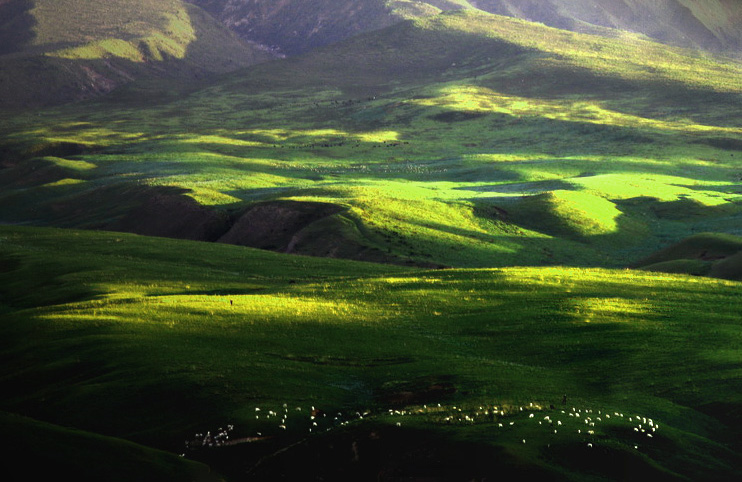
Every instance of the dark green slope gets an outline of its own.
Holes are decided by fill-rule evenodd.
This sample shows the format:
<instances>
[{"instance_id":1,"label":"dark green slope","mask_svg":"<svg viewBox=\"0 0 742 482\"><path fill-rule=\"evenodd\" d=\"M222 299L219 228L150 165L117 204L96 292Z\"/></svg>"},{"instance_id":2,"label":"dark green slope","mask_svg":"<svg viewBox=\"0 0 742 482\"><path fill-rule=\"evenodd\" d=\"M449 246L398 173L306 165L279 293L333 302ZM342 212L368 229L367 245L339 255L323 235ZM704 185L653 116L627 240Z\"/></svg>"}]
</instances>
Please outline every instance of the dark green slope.
<instances>
[{"instance_id":1,"label":"dark green slope","mask_svg":"<svg viewBox=\"0 0 742 482\"><path fill-rule=\"evenodd\" d=\"M699 234L685 239L662 250L636 263L636 268L652 271L675 273L683 273L742 281L742 237L720 234Z\"/></svg>"},{"instance_id":2,"label":"dark green slope","mask_svg":"<svg viewBox=\"0 0 742 482\"><path fill-rule=\"evenodd\" d=\"M62 478L79 481L115 481L128 482L133 480L142 481L179 481L210 482L224 479L211 472L207 466L184 459L174 454L152 449L122 440L40 422L21 416L0 412L0 431L5 441L3 475L6 480L46 480Z\"/></svg>"}]
</instances>

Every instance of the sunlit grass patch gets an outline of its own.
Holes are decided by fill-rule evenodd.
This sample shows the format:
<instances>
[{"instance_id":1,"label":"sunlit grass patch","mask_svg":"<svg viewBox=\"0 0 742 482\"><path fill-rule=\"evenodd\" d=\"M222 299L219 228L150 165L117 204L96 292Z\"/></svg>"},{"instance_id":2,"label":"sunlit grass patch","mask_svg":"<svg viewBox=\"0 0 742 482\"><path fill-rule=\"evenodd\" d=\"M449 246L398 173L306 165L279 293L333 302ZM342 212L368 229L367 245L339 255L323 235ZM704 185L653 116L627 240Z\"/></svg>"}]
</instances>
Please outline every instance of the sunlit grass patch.
<instances>
[{"instance_id":1,"label":"sunlit grass patch","mask_svg":"<svg viewBox=\"0 0 742 482\"><path fill-rule=\"evenodd\" d=\"M657 175L652 175L636 173L625 173L623 174L605 174L572 178L564 181L570 185L614 199L626 199L638 197L652 197L662 201L673 201L683 197L689 197L706 206L714 206L726 203L727 195L714 191L703 191L704 186L729 186L731 183L709 181L705 182L677 176Z\"/></svg>"},{"instance_id":2,"label":"sunlit grass patch","mask_svg":"<svg viewBox=\"0 0 742 482\"><path fill-rule=\"evenodd\" d=\"M83 59L87 60L96 59L102 59L108 57L119 57L134 62L144 62L145 58L141 51L137 47L131 43L121 39L105 39L87 45L69 48L46 54L53 57L59 57L65 59Z\"/></svg>"},{"instance_id":3,"label":"sunlit grass patch","mask_svg":"<svg viewBox=\"0 0 742 482\"><path fill-rule=\"evenodd\" d=\"M259 142L248 141L216 135L203 135L199 136L185 136L179 141L188 144L221 144L242 147L260 147L265 145Z\"/></svg>"},{"instance_id":4,"label":"sunlit grass patch","mask_svg":"<svg viewBox=\"0 0 742 482\"><path fill-rule=\"evenodd\" d=\"M54 182L45 184L44 187L51 187L68 186L72 186L80 184L86 182L86 181L79 179L68 178L64 178Z\"/></svg>"},{"instance_id":5,"label":"sunlit grass patch","mask_svg":"<svg viewBox=\"0 0 742 482\"><path fill-rule=\"evenodd\" d=\"M532 229L555 235L563 235L581 237L585 237L615 233L618 229L617 219L622 214L611 201L587 192L577 191L557 190L524 198L511 208L516 222Z\"/></svg>"},{"instance_id":6,"label":"sunlit grass patch","mask_svg":"<svg viewBox=\"0 0 742 482\"><path fill-rule=\"evenodd\" d=\"M442 88L437 97L413 101L418 105L442 107L459 111L503 114L515 117L536 116L554 120L636 128L676 131L727 134L742 134L742 129L736 128L701 125L686 121L659 120L636 116L610 110L600 105L600 101L590 101L565 98L557 100L515 96L499 93L485 87L455 83Z\"/></svg>"},{"instance_id":7,"label":"sunlit grass patch","mask_svg":"<svg viewBox=\"0 0 742 482\"><path fill-rule=\"evenodd\" d=\"M97 165L91 162L79 160L73 160L56 157L45 157L44 160L49 161L60 167L73 170L82 173L92 170L98 167Z\"/></svg>"},{"instance_id":8,"label":"sunlit grass patch","mask_svg":"<svg viewBox=\"0 0 742 482\"><path fill-rule=\"evenodd\" d=\"M614 322L625 323L636 323L641 324L646 322L648 316L652 311L652 305L650 301L646 300L637 300L622 298L609 298L605 297L597 298L591 298L575 298L569 301L565 307L566 310L573 309L571 313L577 322L581 322L590 323L594 321L602 323L610 323Z\"/></svg>"}]
</instances>

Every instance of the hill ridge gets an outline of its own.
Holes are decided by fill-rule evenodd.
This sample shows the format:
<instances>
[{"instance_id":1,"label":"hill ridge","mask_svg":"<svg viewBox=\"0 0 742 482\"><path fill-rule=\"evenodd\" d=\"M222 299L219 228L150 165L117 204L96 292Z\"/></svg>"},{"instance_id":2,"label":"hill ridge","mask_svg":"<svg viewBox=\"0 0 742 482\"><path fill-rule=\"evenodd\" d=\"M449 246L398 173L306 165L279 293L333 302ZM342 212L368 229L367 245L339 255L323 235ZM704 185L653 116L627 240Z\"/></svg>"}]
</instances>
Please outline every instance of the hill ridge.
<instances>
[{"instance_id":1,"label":"hill ridge","mask_svg":"<svg viewBox=\"0 0 742 482\"><path fill-rule=\"evenodd\" d=\"M742 51L742 34L737 27L742 20L742 13L736 0L673 0L651 1L603 0L469 0L405 1L365 0L361 1L289 0L278 2L263 0L244 1L236 0L193 0L244 38L275 46L286 54L294 55L353 36L361 32L385 27L402 19L428 16L451 10L472 9L543 23L557 28L586 32L603 32L607 28L631 31L674 45L724 52L739 56Z\"/></svg>"}]
</instances>

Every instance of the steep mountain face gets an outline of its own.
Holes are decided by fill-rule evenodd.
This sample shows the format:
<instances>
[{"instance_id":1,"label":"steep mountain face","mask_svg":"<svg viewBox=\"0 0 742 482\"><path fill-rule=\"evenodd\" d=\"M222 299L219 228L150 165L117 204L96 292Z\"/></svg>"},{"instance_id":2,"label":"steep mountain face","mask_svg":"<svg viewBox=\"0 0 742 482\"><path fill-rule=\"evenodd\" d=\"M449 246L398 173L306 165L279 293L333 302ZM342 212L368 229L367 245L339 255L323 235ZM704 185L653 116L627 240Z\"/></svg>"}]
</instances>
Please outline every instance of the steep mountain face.
<instances>
[{"instance_id":1,"label":"steep mountain face","mask_svg":"<svg viewBox=\"0 0 742 482\"><path fill-rule=\"evenodd\" d=\"M18 108L52 104L83 99L109 92L122 85L137 79L148 78L190 79L212 73L229 71L271 58L270 54L248 45L198 7L178 0L153 1L149 0L90 2L78 0L2 0L0 4L0 107Z\"/></svg>"},{"instance_id":2,"label":"steep mountain face","mask_svg":"<svg viewBox=\"0 0 742 482\"><path fill-rule=\"evenodd\" d=\"M245 39L267 46L285 54L298 54L316 47L339 41L361 32L378 29L389 25L398 19L390 13L383 0L238 0L195 0L192 2L205 9Z\"/></svg>"},{"instance_id":3,"label":"steep mountain face","mask_svg":"<svg viewBox=\"0 0 742 482\"><path fill-rule=\"evenodd\" d=\"M419 17L462 8L476 8L487 12L539 22L554 27L578 31L595 31L595 27L608 27L640 33L661 41L681 46L732 52L742 50L742 35L737 27L742 21L742 3L738 0L438 0L420 1L398 0L279 0L191 0L215 16L245 39L270 46L283 53L291 55L304 52L316 47L336 42L361 32L385 27L403 18Z\"/></svg>"}]
</instances>

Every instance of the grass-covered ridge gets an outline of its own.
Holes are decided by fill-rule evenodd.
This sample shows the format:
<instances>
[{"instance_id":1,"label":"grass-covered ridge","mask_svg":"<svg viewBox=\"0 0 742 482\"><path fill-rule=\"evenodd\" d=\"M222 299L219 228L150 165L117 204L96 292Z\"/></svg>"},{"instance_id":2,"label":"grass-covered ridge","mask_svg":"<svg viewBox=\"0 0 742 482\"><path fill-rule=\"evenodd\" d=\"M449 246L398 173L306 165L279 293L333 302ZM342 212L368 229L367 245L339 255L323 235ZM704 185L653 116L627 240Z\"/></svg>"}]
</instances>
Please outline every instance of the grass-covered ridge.
<instances>
[{"instance_id":1,"label":"grass-covered ridge","mask_svg":"<svg viewBox=\"0 0 742 482\"><path fill-rule=\"evenodd\" d=\"M689 0L660 2L644 0L479 0L475 2L466 0L287 0L280 2L265 0L253 0L249 2L237 2L225 0L193 0L247 40L273 46L290 55L344 40L357 34L384 27L403 19L412 19L435 15L444 11L468 9L503 15L541 23L561 29L612 36L618 31L635 32L669 44L738 54L742 39L736 27L742 18L736 0Z\"/></svg>"},{"instance_id":2,"label":"grass-covered ridge","mask_svg":"<svg viewBox=\"0 0 742 482\"><path fill-rule=\"evenodd\" d=\"M354 475L353 456L327 452L327 444L356 442L363 447L370 432L382 437L376 450L400 450L414 459L448 447L456 453L469 445L495 453L504 466L529 466L551 476L588 479L613 467L583 463L583 457L618 457L639 474L659 471L669 478L738 477L740 466L731 441L739 440L739 306L738 283L673 275L597 269L533 268L427 271L282 255L235 247L114 234L6 227L0 230L0 274L4 310L2 387L7 396L0 408L57 424L128 439L178 452L194 434L234 424L233 437L273 437L215 451L188 452L189 457L204 458L221 470L247 470L264 455L306 438L289 453L304 461L304 449L328 458L313 465ZM393 458L377 466L413 476L428 466L402 463ZM268 481L282 472L281 458L267 458L255 467ZM315 437L308 428L332 426L338 411L349 424ZM308 415L312 405L332 416L314 426ZM484 463L473 475L490 474L493 468ZM399 448L391 440L408 441Z\"/></svg>"}]
</instances>

